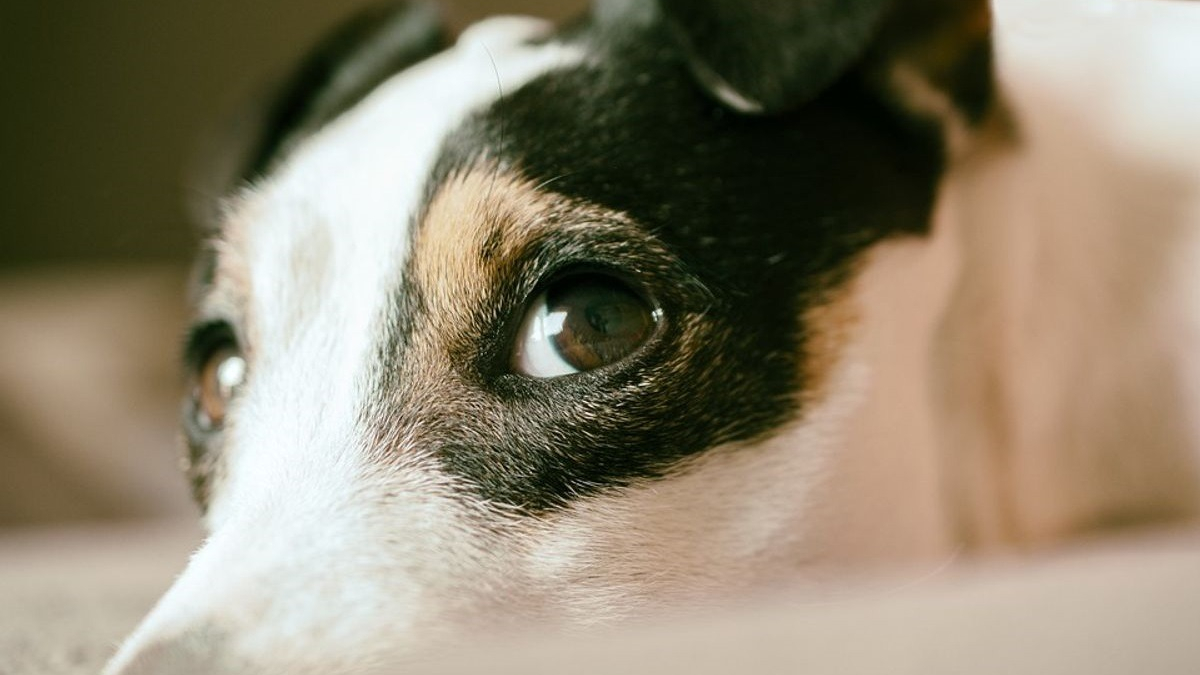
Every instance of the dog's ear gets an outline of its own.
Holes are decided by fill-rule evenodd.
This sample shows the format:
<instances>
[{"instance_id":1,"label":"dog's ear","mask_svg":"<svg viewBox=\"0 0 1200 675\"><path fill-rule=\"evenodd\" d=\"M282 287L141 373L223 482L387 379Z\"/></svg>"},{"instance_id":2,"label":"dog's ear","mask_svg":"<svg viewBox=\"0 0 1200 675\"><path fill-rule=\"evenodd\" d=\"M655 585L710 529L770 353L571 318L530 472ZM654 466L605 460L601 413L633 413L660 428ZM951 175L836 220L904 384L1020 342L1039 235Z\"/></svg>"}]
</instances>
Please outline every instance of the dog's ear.
<instances>
[{"instance_id":1,"label":"dog's ear","mask_svg":"<svg viewBox=\"0 0 1200 675\"><path fill-rule=\"evenodd\" d=\"M749 113L770 113L788 110L812 98L841 75L863 55L875 35L889 4L887 0L659 0L660 7L680 44L699 83L711 94L734 109Z\"/></svg>"},{"instance_id":2,"label":"dog's ear","mask_svg":"<svg viewBox=\"0 0 1200 675\"><path fill-rule=\"evenodd\" d=\"M989 13L986 0L658 0L663 16L673 30L698 82L709 94L740 112L762 114L786 112L808 102L845 75L857 72L893 102L908 95L894 88L925 85L943 94L972 121L982 115L990 95ZM922 84L906 81L906 77L918 79Z\"/></svg>"},{"instance_id":3,"label":"dog's ear","mask_svg":"<svg viewBox=\"0 0 1200 675\"><path fill-rule=\"evenodd\" d=\"M210 222L218 200L240 185L262 176L297 144L356 103L390 76L446 48L450 34L444 25L439 7L432 2L409 0L389 0L363 9L334 30L312 48L296 70L239 109L214 143L206 144L192 175L201 202L193 205L200 222Z\"/></svg>"}]
</instances>

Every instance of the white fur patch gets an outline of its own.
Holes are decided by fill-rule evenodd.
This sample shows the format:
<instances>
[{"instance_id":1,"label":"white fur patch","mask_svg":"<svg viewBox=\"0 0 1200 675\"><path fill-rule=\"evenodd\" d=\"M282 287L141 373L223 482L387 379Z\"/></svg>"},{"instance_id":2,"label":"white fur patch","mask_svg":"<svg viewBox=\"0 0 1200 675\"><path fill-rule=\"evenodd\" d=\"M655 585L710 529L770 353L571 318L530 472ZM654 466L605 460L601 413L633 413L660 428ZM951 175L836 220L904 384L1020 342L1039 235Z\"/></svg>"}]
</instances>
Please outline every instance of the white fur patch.
<instances>
[{"instance_id":1,"label":"white fur patch","mask_svg":"<svg viewBox=\"0 0 1200 675\"><path fill-rule=\"evenodd\" d=\"M230 418L224 452L229 478L215 491L208 522L213 533L180 579L110 664L107 672L149 672L172 653L186 663L195 651L212 660L198 670L209 672L248 667L269 656L277 672L301 672L352 665L324 660L331 653L352 654L356 663L370 663L380 652L405 653L431 635L423 627L455 624L446 618L462 599L432 602L440 586L469 572L486 588L488 571L471 563L482 555L467 513L448 498L449 488L435 472L414 462L384 477L370 475L371 440L360 438L359 413L368 404L366 386L406 255L410 226L442 141L466 115L538 75L580 61L580 52L560 44L525 46L525 40L547 33L548 24L530 19L503 18L482 23L465 34L455 48L400 73L298 148L279 170L233 203L220 250L221 279L200 313L212 317L225 316L244 324L251 375ZM323 621L335 612L338 622Z\"/></svg>"}]
</instances>

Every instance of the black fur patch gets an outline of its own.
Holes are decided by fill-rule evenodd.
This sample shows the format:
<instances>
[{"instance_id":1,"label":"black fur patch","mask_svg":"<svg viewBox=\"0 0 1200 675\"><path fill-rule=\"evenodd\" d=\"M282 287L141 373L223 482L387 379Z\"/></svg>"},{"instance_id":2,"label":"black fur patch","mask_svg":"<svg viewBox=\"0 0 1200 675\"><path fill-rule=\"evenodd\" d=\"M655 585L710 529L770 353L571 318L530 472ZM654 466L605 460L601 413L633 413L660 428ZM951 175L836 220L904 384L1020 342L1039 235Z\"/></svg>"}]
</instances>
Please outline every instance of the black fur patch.
<instances>
[{"instance_id":1,"label":"black fur patch","mask_svg":"<svg viewBox=\"0 0 1200 675\"><path fill-rule=\"evenodd\" d=\"M513 282L500 284L446 356L453 365L437 382L421 381L421 372L408 349L431 322L411 274L397 296L396 333L381 358L388 374L379 385L388 405L385 437L409 437L417 447L432 449L446 469L468 480L483 497L536 512L554 508L576 497L665 475L686 460L723 443L766 437L799 414L800 394L807 386L804 312L846 279L857 256L884 237L925 232L941 167L941 149L933 130L901 120L854 80L843 80L807 105L787 115L751 118L733 114L702 93L661 25L592 31L578 26L574 35L597 54L582 67L546 74L481 112L448 140L433 185L488 158L578 203L597 205L634 219L645 238L617 247L595 246L583 238L540 241L508 267ZM558 268L574 265L610 269L634 281L661 305L666 321L658 336L634 357L598 371L541 381L512 373L507 366L514 329L538 281Z\"/></svg>"}]
</instances>

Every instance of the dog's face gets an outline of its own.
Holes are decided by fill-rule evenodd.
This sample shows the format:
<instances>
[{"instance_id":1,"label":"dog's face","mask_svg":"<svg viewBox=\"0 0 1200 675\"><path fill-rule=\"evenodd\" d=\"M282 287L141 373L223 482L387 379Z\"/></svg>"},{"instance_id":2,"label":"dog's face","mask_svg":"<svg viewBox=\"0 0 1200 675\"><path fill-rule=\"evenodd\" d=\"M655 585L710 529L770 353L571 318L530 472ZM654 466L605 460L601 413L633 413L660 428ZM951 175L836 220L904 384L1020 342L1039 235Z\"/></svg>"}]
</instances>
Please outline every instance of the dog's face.
<instances>
[{"instance_id":1,"label":"dog's face","mask_svg":"<svg viewBox=\"0 0 1200 675\"><path fill-rule=\"evenodd\" d=\"M196 324L187 353L194 383L184 414L192 480L212 536L112 666L112 672L234 671L325 672L381 665L468 630L543 621L588 625L640 614L650 608L690 606L803 571L834 556L825 545L844 495L832 477L873 383L854 353L865 320L858 290L882 244L925 237L945 154L946 124L977 118L986 97L979 85L948 87L952 69L987 79L977 13L918 2L943 50L935 60L894 35L906 17L870 2L800 4L799 17L722 16L739 3L611 5L559 32L535 20L497 19L475 26L445 50L431 9L411 6L368 14L325 46L285 93L249 157L247 179L230 195L199 267ZM744 55L705 31L743 26L755 54L778 44L810 46L743 73Z\"/></svg>"}]
</instances>

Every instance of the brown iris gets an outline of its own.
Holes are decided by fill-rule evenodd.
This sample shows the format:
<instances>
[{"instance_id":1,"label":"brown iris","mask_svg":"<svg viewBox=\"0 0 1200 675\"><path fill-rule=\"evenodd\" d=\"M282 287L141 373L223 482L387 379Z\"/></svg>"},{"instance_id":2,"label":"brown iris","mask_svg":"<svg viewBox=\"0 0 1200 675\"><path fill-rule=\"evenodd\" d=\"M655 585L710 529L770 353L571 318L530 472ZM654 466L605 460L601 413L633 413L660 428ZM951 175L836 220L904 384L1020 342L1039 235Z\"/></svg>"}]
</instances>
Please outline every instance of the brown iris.
<instances>
[{"instance_id":1,"label":"brown iris","mask_svg":"<svg viewBox=\"0 0 1200 675\"><path fill-rule=\"evenodd\" d=\"M240 351L235 346L229 345L214 349L207 357L200 367L193 389L193 397L196 407L196 421L203 430L209 431L221 428L225 423L230 404L237 390L245 379L246 363Z\"/></svg>"},{"instance_id":2,"label":"brown iris","mask_svg":"<svg viewBox=\"0 0 1200 675\"><path fill-rule=\"evenodd\" d=\"M534 303L523 327L516 355L517 370L536 377L551 377L595 369L615 363L631 354L652 335L659 316L642 297L616 278L601 274L581 274L566 277L553 284Z\"/></svg>"}]
</instances>

